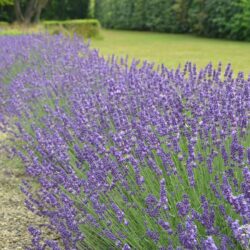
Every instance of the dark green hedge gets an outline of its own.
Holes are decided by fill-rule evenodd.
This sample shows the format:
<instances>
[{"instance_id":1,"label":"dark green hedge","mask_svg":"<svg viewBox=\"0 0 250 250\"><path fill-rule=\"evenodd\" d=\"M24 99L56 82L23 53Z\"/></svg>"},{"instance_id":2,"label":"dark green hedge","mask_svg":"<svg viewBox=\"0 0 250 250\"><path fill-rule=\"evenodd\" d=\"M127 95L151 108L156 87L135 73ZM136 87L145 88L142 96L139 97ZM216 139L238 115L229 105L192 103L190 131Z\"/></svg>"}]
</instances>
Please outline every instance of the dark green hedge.
<instances>
[{"instance_id":1,"label":"dark green hedge","mask_svg":"<svg viewBox=\"0 0 250 250\"><path fill-rule=\"evenodd\" d=\"M165 32L182 33L193 33L205 36L211 37L226 38L240 40L250 40L250 0L132 0L96 0L95 9L95 15L101 22L104 27L119 29L146 30Z\"/></svg>"},{"instance_id":2,"label":"dark green hedge","mask_svg":"<svg viewBox=\"0 0 250 250\"><path fill-rule=\"evenodd\" d=\"M182 24L183 20L180 20L180 22L176 23L175 13L172 7L173 7L172 1L156 0L133 0L135 1L127 0L96 0L95 12L96 16L101 22L104 27L111 28L123 29L146 30L159 31L178 32L182 32Z\"/></svg>"}]
</instances>

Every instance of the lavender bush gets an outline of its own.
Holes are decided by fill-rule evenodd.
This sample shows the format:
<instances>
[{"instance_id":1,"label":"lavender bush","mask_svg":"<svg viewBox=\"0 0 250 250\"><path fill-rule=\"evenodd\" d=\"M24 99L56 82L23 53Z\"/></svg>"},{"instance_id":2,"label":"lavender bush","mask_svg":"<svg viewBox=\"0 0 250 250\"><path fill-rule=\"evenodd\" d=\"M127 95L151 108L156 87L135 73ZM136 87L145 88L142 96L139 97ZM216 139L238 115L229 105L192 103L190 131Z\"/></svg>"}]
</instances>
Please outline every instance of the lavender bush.
<instances>
[{"instance_id":1,"label":"lavender bush","mask_svg":"<svg viewBox=\"0 0 250 250\"><path fill-rule=\"evenodd\" d=\"M60 235L60 240L44 239L41 231L31 225L29 230L33 238L33 244L29 249L191 249L248 249L250 245L250 138L249 130L250 102L250 76L246 78L242 72L235 76L229 64L223 72L221 63L216 67L210 64L198 71L195 65L189 62L183 67L171 70L162 65L157 68L151 63L134 60L129 65L127 58L118 59L113 56L106 60L93 50L76 38L69 40L61 36L38 36L0 37L0 53L3 58L0 62L1 112L1 127L3 131L12 134L17 146L13 150L24 162L27 174L36 180L36 185L24 181L21 189L27 197L26 206L35 213L48 218L50 222L46 227Z\"/></svg>"}]
</instances>

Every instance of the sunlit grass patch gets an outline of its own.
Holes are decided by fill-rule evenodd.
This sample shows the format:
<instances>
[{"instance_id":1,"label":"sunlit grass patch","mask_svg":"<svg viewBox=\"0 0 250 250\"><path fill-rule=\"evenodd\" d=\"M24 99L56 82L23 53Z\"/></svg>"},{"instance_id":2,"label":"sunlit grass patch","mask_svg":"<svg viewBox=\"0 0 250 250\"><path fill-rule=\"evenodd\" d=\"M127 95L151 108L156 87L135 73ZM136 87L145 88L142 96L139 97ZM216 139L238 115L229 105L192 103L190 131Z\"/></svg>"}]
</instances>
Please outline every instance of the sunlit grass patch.
<instances>
[{"instance_id":1,"label":"sunlit grass patch","mask_svg":"<svg viewBox=\"0 0 250 250\"><path fill-rule=\"evenodd\" d=\"M111 30L102 30L101 36L102 34L103 39L91 41L92 47L99 49L101 54L107 57L109 55L114 54L117 56L124 56L128 55L130 59L134 58L149 61L158 64L163 64L170 68L176 68L180 63L183 67L187 60L197 64L198 67L203 67L210 62L217 65L219 61L225 65L230 62L235 70L236 71L243 71L247 74L250 73L250 42L240 42L217 39L209 39L190 35L157 33L149 32L123 31Z\"/></svg>"}]
</instances>

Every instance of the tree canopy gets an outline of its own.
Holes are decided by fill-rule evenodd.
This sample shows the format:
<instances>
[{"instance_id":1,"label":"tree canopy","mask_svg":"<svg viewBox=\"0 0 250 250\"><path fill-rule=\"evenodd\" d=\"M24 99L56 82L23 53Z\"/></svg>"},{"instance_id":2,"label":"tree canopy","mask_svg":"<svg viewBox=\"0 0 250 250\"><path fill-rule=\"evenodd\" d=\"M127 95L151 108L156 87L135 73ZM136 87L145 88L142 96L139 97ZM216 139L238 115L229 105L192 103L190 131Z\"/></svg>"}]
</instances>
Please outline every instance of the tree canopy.
<instances>
[{"instance_id":1,"label":"tree canopy","mask_svg":"<svg viewBox=\"0 0 250 250\"><path fill-rule=\"evenodd\" d=\"M74 19L82 19L88 17L89 4L90 0L29 0L0 0L0 21L6 21L11 22L16 21L26 23L38 22L40 18L45 19L61 20ZM92 5L92 18L94 11Z\"/></svg>"},{"instance_id":2,"label":"tree canopy","mask_svg":"<svg viewBox=\"0 0 250 250\"><path fill-rule=\"evenodd\" d=\"M0 6L13 5L13 0L0 0Z\"/></svg>"}]
</instances>

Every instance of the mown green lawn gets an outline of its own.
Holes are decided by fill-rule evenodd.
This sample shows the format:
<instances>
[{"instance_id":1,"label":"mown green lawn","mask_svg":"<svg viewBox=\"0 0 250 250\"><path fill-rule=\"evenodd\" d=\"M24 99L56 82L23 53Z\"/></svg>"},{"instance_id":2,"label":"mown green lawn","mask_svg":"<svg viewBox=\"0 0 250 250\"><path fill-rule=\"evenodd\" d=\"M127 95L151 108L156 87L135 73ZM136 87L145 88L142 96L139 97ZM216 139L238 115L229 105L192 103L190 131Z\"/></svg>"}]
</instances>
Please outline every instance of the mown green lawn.
<instances>
[{"instance_id":1,"label":"mown green lawn","mask_svg":"<svg viewBox=\"0 0 250 250\"><path fill-rule=\"evenodd\" d=\"M147 32L124 31L106 30L102 30L102 39L92 41L92 47L100 49L101 54L104 55L114 54L118 56L122 56L129 55L130 58L144 59L161 64L163 63L170 68L178 66L179 64L183 65L187 61L191 61L195 63L200 67L204 67L207 63L212 62L216 64L220 61L225 65L230 62L232 64L235 71L242 71L248 74L250 73L250 42L241 42L213 39L203 38L190 35L170 34L166 34Z\"/></svg>"}]
</instances>

